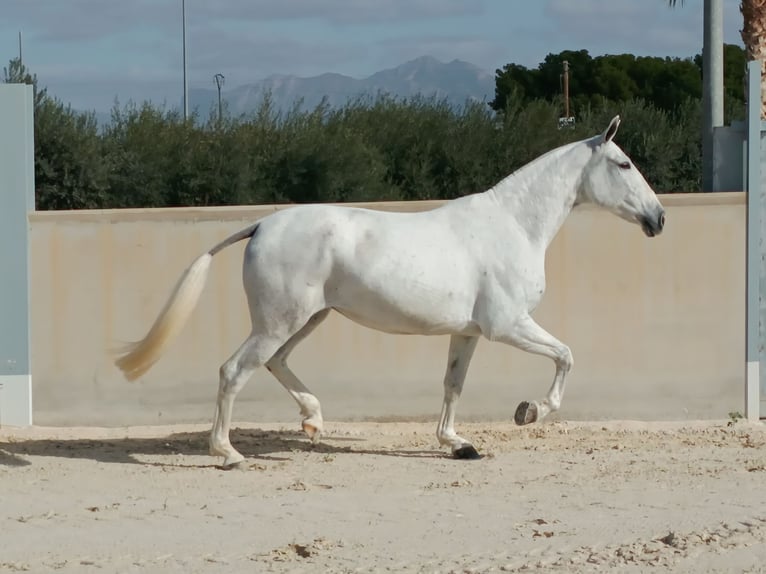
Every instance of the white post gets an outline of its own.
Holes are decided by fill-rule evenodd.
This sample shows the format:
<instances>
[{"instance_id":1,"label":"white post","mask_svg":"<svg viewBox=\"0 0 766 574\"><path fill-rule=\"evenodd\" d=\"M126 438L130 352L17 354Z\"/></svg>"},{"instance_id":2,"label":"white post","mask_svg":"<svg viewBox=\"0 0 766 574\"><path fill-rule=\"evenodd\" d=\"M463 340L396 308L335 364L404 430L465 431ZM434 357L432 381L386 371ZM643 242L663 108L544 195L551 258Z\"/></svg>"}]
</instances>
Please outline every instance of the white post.
<instances>
[{"instance_id":1,"label":"white post","mask_svg":"<svg viewBox=\"0 0 766 574\"><path fill-rule=\"evenodd\" d=\"M745 403L746 419L754 421L760 420L760 346L761 340L760 317L760 305L761 301L760 284L762 251L761 242L762 175L761 171L762 149L762 124L760 115L761 99L761 61L748 61L747 70L748 104L747 129L747 231L746 254L746 302Z\"/></svg>"},{"instance_id":2,"label":"white post","mask_svg":"<svg viewBox=\"0 0 766 574\"><path fill-rule=\"evenodd\" d=\"M703 84L702 103L703 112L702 153L703 157L702 192L716 191L714 184L714 168L715 164L714 149L714 129L723 125L723 0L704 0L703 62Z\"/></svg>"},{"instance_id":3,"label":"white post","mask_svg":"<svg viewBox=\"0 0 766 574\"><path fill-rule=\"evenodd\" d=\"M33 87L22 84L0 84L0 182L0 302L0 425L26 426L32 424L32 386L30 362L28 240L28 212L34 211L34 166Z\"/></svg>"}]
</instances>

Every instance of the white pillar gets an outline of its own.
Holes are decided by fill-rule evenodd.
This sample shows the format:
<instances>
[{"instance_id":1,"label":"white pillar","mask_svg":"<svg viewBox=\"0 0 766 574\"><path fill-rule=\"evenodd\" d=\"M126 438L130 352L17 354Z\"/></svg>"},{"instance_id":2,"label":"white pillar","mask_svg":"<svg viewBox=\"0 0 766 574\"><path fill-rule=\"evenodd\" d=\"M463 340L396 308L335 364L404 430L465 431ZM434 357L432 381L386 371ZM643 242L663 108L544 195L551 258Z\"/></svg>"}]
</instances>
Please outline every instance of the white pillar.
<instances>
[{"instance_id":1,"label":"white pillar","mask_svg":"<svg viewBox=\"0 0 766 574\"><path fill-rule=\"evenodd\" d=\"M28 213L34 210L34 162L33 87L21 84L0 84L0 321L0 425L26 426L32 424L32 389L30 351L28 240L29 230Z\"/></svg>"},{"instance_id":2,"label":"white pillar","mask_svg":"<svg viewBox=\"0 0 766 574\"><path fill-rule=\"evenodd\" d=\"M704 0L703 62L703 88L702 103L703 111L702 151L703 158L702 191L706 192L717 191L714 187L714 128L723 126L723 17L722 0Z\"/></svg>"},{"instance_id":3,"label":"white pillar","mask_svg":"<svg viewBox=\"0 0 766 574\"><path fill-rule=\"evenodd\" d=\"M761 227L763 176L761 168L762 162L762 124L760 116L761 94L761 61L749 61L747 65L748 106L747 129L747 231L746 254L746 322L745 381L745 403L746 417L750 420L759 420L760 416L761 340L760 309L762 297L760 284L762 260Z\"/></svg>"}]
</instances>

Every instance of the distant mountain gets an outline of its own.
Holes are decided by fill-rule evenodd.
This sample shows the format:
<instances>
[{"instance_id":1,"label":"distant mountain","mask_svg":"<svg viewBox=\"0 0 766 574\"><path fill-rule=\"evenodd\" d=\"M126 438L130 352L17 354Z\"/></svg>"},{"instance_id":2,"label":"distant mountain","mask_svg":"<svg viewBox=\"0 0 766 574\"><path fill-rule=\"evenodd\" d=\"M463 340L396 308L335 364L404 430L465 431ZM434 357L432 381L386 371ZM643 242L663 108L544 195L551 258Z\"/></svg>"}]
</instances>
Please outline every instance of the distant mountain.
<instances>
[{"instance_id":1,"label":"distant mountain","mask_svg":"<svg viewBox=\"0 0 766 574\"><path fill-rule=\"evenodd\" d=\"M314 109L326 96L329 106L338 107L359 96L375 96L382 93L399 98L421 95L442 98L454 105L463 105L467 100L490 101L494 98L494 75L470 63L458 60L444 63L430 56L424 56L393 68L380 71L366 78L358 79L335 73L328 73L306 78L288 75L274 75L254 83L222 90L222 98L230 115L236 116L256 110L269 92L275 108L282 111L290 109L302 99L302 109ZM218 94L217 89L191 89L189 93L190 109L196 109L204 119L211 110L217 110Z\"/></svg>"}]
</instances>

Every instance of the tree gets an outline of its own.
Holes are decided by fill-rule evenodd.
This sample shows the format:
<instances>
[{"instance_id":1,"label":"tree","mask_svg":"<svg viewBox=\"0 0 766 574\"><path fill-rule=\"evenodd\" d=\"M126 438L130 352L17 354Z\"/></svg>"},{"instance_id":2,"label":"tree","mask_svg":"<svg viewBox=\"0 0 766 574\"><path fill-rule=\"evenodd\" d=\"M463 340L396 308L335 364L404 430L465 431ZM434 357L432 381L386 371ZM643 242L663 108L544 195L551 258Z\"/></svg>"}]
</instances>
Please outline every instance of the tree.
<instances>
[{"instance_id":1,"label":"tree","mask_svg":"<svg viewBox=\"0 0 766 574\"><path fill-rule=\"evenodd\" d=\"M629 54L592 58L584 51L571 51L548 57L538 70L509 66L520 79L520 88L513 88L500 113L494 113L482 102L468 102L459 108L436 96L401 99L389 96L362 96L336 109L323 102L311 111L299 105L287 112L276 111L269 98L253 113L239 118L211 116L207 121L185 121L179 111L157 108L148 103L114 107L110 124L99 128L93 114L78 113L40 88L35 99L35 174L37 210L285 203L449 199L485 190L516 169L554 147L598 133L617 112L631 119L621 131L621 144L661 194L698 189L701 170L699 97L685 92L699 74L691 60L681 62L687 73L665 73L666 81L654 81L660 71L678 64L661 58L644 60ZM577 73L577 97L582 99L576 125L570 130L557 129L561 106L556 89L562 59L589 73ZM5 69L5 80L35 84L37 80L15 61ZM673 109L662 109L651 98L672 101Z\"/></svg>"},{"instance_id":2,"label":"tree","mask_svg":"<svg viewBox=\"0 0 766 574\"><path fill-rule=\"evenodd\" d=\"M761 60L761 118L766 120L766 3L762 0L743 0L740 4L740 10L743 16L743 26L741 34L746 50L747 60Z\"/></svg>"},{"instance_id":3,"label":"tree","mask_svg":"<svg viewBox=\"0 0 766 574\"><path fill-rule=\"evenodd\" d=\"M766 2L762 0L741 0L740 5L740 11L743 17L743 26L740 32L745 48L747 61L761 60L761 118L766 120ZM678 0L668 0L670 8L676 6ZM682 6L685 0L680 0Z\"/></svg>"},{"instance_id":4,"label":"tree","mask_svg":"<svg viewBox=\"0 0 766 574\"><path fill-rule=\"evenodd\" d=\"M561 78L564 60L569 63L570 72L569 89L571 106L577 116L590 106L598 106L605 102L627 102L633 99L641 99L665 111L672 112L688 99L699 99L702 93L700 60L691 58L638 57L631 54L603 55L592 58L586 50L573 51L569 50L556 54L548 54L535 70L516 64L508 64L496 73L495 99L489 104L495 111L504 112L508 101L518 100L525 102L541 99L559 103L562 95Z\"/></svg>"},{"instance_id":5,"label":"tree","mask_svg":"<svg viewBox=\"0 0 766 574\"><path fill-rule=\"evenodd\" d=\"M72 209L101 207L108 200L106 181L107 168L102 160L101 149L96 120L93 114L77 113L57 99L50 96L45 88L39 89L36 75L30 74L19 58L13 58L4 69L4 82L32 85L34 92L34 143L35 201L37 209Z\"/></svg>"},{"instance_id":6,"label":"tree","mask_svg":"<svg viewBox=\"0 0 766 574\"><path fill-rule=\"evenodd\" d=\"M23 64L21 58L14 58L9 61L9 65L3 68L4 75L3 82L10 84L24 84L33 86L34 96L34 105L36 109L47 96L47 88L39 89L36 73L33 76Z\"/></svg>"}]
</instances>

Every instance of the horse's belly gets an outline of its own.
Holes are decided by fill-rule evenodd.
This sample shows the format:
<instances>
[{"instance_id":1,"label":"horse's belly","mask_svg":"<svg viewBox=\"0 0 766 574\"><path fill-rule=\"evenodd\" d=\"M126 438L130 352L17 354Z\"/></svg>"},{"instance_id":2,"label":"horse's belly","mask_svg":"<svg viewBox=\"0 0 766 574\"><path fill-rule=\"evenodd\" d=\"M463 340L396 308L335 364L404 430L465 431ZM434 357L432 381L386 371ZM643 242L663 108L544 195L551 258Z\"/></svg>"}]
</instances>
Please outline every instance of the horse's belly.
<instances>
[{"instance_id":1,"label":"horse's belly","mask_svg":"<svg viewBox=\"0 0 766 574\"><path fill-rule=\"evenodd\" d=\"M328 300L328 305L353 321L367 327L385 332L399 334L417 334L432 335L453 333L478 334L478 326L473 322L472 312L473 304L461 294L441 289L430 289L411 287L391 294L384 289L371 290L364 285L346 285L337 295Z\"/></svg>"},{"instance_id":2,"label":"horse's belly","mask_svg":"<svg viewBox=\"0 0 766 574\"><path fill-rule=\"evenodd\" d=\"M436 322L424 320L417 317L392 314L359 313L355 310L335 307L333 308L344 316L358 324L376 330L392 334L427 335L437 335L457 333L467 335L480 335L480 328L472 321Z\"/></svg>"}]
</instances>

